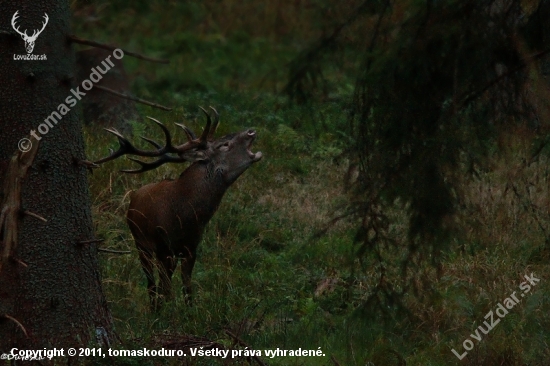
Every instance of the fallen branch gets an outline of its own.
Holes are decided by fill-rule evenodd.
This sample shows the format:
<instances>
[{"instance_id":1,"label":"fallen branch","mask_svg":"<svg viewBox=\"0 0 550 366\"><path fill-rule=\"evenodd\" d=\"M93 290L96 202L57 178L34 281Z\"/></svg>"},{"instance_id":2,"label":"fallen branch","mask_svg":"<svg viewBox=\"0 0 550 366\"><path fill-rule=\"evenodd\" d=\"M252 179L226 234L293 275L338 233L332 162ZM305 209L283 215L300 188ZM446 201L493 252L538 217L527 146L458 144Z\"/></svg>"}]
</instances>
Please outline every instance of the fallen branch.
<instances>
[{"instance_id":1,"label":"fallen branch","mask_svg":"<svg viewBox=\"0 0 550 366\"><path fill-rule=\"evenodd\" d=\"M239 338L239 337L228 330L225 330L225 333L236 341L236 343L243 347L245 347L251 349L253 349L251 347L247 345L244 341ZM264 366L268 366L257 356L253 355L252 357L259 365Z\"/></svg>"},{"instance_id":2,"label":"fallen branch","mask_svg":"<svg viewBox=\"0 0 550 366\"><path fill-rule=\"evenodd\" d=\"M29 338L28 334L24 326L16 319L6 314L4 314L3 317L10 320L16 324L23 332L27 338Z\"/></svg>"},{"instance_id":3,"label":"fallen branch","mask_svg":"<svg viewBox=\"0 0 550 366\"><path fill-rule=\"evenodd\" d=\"M167 107L139 98L122 93L116 91L109 88L97 85L94 85L94 88L101 90L119 97L134 101L140 103L147 105L167 111L171 111L173 109L168 107Z\"/></svg>"},{"instance_id":4,"label":"fallen branch","mask_svg":"<svg viewBox=\"0 0 550 366\"><path fill-rule=\"evenodd\" d=\"M7 168L2 189L3 200L0 206L0 232L4 232L1 238L4 247L0 257L0 271L11 256L18 242L18 235L19 223L21 216L21 212L26 212L21 209L21 194L22 184L27 174L28 170L32 164L38 150L39 141L36 141L28 152L17 151L12 157ZM33 214L37 217L43 217Z\"/></svg>"},{"instance_id":5,"label":"fallen branch","mask_svg":"<svg viewBox=\"0 0 550 366\"><path fill-rule=\"evenodd\" d=\"M140 59L152 62L168 64L170 60L153 58L146 56L120 48L121 47L112 46L105 44L81 38L74 35L69 35L67 39L71 42L90 46L104 49L112 51L116 49L120 49L127 55Z\"/></svg>"}]
</instances>

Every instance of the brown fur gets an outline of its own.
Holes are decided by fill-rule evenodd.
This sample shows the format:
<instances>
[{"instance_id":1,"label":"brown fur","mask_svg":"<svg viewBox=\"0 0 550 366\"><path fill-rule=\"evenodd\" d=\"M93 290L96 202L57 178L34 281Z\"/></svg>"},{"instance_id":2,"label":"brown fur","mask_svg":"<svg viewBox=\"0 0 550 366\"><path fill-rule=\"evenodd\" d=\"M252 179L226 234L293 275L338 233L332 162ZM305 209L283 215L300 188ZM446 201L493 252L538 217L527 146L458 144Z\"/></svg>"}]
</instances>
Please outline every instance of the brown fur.
<instances>
[{"instance_id":1,"label":"brown fur","mask_svg":"<svg viewBox=\"0 0 550 366\"><path fill-rule=\"evenodd\" d=\"M197 248L202 237L205 227L216 211L228 187L253 163L261 159L261 153L252 154L248 149L255 137L255 131L248 130L236 134L223 137L213 143L205 155L206 159L194 163L182 173L177 180L167 180L146 185L132 194L127 217L127 221L135 240L136 245L140 253L140 260L147 278L149 291L153 305L159 291L162 299L169 299L171 295L171 278L180 259L184 295L189 302L191 298L191 275L195 263ZM160 291L157 290L154 275L154 257L159 262Z\"/></svg>"}]
</instances>

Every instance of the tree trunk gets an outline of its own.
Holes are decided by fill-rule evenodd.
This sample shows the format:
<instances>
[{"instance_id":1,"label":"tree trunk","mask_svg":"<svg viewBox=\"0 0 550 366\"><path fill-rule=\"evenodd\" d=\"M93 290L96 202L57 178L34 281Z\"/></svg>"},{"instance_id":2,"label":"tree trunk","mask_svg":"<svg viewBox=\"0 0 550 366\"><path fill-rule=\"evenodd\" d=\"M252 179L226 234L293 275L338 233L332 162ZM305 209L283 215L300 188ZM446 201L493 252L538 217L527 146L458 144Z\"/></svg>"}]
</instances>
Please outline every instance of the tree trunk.
<instances>
[{"instance_id":1,"label":"tree trunk","mask_svg":"<svg viewBox=\"0 0 550 366\"><path fill-rule=\"evenodd\" d=\"M86 168L78 162L85 158L82 125L78 115L78 103L72 106L66 101L76 87L75 70L75 53L66 39L69 33L70 13L68 1L51 0L39 1L0 0L0 206L0 213L4 209L4 218L0 220L0 254L5 254L0 265L0 353L9 353L12 348L26 349L61 348L96 345L96 336L103 342L107 342L112 333L112 321L102 289L97 253L97 243L79 243L94 239ZM12 158L19 151L17 142L28 137L33 145L40 141L37 154L27 171L20 193L20 208L11 216L8 201L17 201L16 196L6 181L14 178L7 168ZM49 19L42 33L37 37L32 55L46 55L47 60L15 60L14 55L28 54L21 36L11 27L12 17L17 10L16 26L22 33L26 28L28 36L43 27L45 12ZM49 126L45 121L55 110L62 118ZM26 210L43 217L47 222L29 214L22 214ZM15 231L16 237L12 244L9 239ZM6 224L11 217L16 226ZM35 137L29 136L31 130L35 131ZM29 147L28 141L21 146Z\"/></svg>"}]
</instances>

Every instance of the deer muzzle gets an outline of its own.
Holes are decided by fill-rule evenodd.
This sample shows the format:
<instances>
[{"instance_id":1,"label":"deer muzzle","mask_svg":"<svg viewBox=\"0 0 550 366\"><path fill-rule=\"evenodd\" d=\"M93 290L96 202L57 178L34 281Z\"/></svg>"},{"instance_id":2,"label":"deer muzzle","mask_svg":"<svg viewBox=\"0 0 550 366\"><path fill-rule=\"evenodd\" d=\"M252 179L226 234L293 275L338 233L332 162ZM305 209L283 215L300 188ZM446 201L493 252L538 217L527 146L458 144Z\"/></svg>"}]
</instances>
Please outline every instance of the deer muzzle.
<instances>
[{"instance_id":1,"label":"deer muzzle","mask_svg":"<svg viewBox=\"0 0 550 366\"><path fill-rule=\"evenodd\" d=\"M247 135L250 139L249 143L246 150L249 156L253 162L254 163L262 159L263 154L259 151L255 153L253 153L250 149L251 146L256 137L256 133L255 130L251 129L247 131Z\"/></svg>"}]
</instances>

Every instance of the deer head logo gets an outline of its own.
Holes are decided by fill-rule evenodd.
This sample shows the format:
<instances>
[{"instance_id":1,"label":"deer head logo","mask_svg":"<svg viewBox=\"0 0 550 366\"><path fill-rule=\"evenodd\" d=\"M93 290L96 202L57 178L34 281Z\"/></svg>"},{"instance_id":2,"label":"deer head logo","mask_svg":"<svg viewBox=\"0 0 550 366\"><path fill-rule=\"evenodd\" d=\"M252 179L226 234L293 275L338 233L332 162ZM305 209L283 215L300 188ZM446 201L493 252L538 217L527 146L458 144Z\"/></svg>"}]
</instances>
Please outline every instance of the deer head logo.
<instances>
[{"instance_id":1,"label":"deer head logo","mask_svg":"<svg viewBox=\"0 0 550 366\"><path fill-rule=\"evenodd\" d=\"M16 11L13 16L11 22L13 29L21 36L25 43L25 47L28 54L32 53L34 48L36 39L43 31L47 24L49 19L47 14L45 13L44 17L45 21L44 22L41 30L34 30L31 36L27 35L27 29L23 32L19 31L19 29L16 25L16 21L18 17L18 11Z\"/></svg>"}]
</instances>

